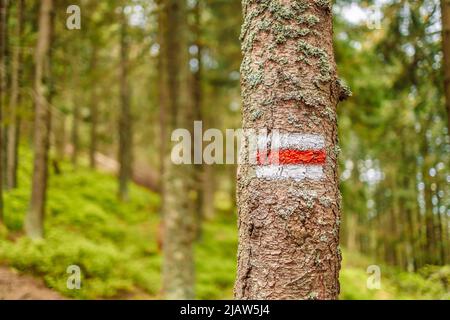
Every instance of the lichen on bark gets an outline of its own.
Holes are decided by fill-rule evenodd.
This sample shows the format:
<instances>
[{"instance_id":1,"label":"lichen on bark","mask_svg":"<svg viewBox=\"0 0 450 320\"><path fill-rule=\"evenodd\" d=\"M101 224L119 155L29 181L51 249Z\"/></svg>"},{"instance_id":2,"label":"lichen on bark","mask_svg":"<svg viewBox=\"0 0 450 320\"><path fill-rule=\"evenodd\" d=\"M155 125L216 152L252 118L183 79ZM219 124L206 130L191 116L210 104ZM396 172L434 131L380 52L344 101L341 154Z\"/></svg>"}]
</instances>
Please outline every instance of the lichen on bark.
<instances>
[{"instance_id":1,"label":"lichen on bark","mask_svg":"<svg viewBox=\"0 0 450 320\"><path fill-rule=\"evenodd\" d=\"M235 295L236 299L336 299L339 293L338 273L340 266L339 240L340 198L338 187L337 162L338 152L336 107L338 102L347 92L337 76L333 52L331 2L322 0L243 0L244 21L241 34L243 58L241 69L241 79L243 103L243 128L319 135L324 138L327 154L323 179L295 181L291 179L266 180L255 176L255 165L246 162L248 149L243 148L238 174L239 235L238 268Z\"/></svg>"}]
</instances>

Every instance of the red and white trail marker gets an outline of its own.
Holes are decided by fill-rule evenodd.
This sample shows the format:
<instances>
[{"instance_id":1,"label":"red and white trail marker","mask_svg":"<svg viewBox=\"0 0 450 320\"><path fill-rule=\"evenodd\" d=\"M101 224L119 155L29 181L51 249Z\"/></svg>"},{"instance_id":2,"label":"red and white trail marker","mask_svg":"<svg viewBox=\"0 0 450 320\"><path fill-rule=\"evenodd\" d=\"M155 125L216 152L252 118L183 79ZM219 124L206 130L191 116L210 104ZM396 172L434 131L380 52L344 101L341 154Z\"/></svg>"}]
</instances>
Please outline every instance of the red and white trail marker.
<instances>
[{"instance_id":1,"label":"red and white trail marker","mask_svg":"<svg viewBox=\"0 0 450 320\"><path fill-rule=\"evenodd\" d=\"M256 170L256 177L271 180L292 179L299 181L307 179L312 180L319 180L323 178L324 174L324 167L326 160L325 141L322 136L313 134L288 133L284 134L258 135L256 161L257 165Z\"/></svg>"}]
</instances>

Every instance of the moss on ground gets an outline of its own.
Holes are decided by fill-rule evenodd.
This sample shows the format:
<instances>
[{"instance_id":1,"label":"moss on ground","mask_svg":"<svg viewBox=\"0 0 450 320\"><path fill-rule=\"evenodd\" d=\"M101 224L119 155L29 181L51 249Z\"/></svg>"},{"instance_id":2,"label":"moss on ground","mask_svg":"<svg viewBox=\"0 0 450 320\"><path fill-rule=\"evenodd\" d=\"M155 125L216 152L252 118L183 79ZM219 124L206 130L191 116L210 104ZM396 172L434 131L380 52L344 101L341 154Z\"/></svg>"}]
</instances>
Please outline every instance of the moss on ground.
<instances>
[{"instance_id":1,"label":"moss on ground","mask_svg":"<svg viewBox=\"0 0 450 320\"><path fill-rule=\"evenodd\" d=\"M47 215L45 223L46 239L35 243L23 236L22 225L29 198L32 156L26 148L21 149L20 188L5 194L5 222L9 230L0 227L0 263L10 265L21 271L43 278L48 286L69 297L81 299L108 298L161 298L160 287L161 252L157 249L157 230L160 218L158 213L159 196L132 184L129 203L119 203L116 198L116 179L112 176L82 168L74 171L68 163L61 163L62 175L51 173ZM371 291L366 288L367 275L366 269L371 263L366 257L345 251L341 275L342 299L384 299L450 298L444 286L445 281L450 284L450 268L427 267L419 274L402 272L392 268L382 267L382 290ZM229 212L219 212L214 220L205 222L203 237L196 247L197 295L198 299L231 299L236 267L237 235L236 215ZM69 265L79 265L82 271L82 290L68 290L66 286L68 275L66 271Z\"/></svg>"}]
</instances>

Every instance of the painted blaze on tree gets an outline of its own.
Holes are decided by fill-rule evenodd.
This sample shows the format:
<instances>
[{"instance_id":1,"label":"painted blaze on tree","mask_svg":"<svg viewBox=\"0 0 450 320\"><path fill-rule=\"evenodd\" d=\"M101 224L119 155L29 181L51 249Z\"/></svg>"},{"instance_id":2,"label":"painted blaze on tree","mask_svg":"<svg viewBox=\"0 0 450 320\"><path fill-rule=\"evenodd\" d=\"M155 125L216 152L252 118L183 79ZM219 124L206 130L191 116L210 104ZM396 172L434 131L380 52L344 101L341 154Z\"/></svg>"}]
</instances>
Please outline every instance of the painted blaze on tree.
<instances>
[{"instance_id":1,"label":"painted blaze on tree","mask_svg":"<svg viewBox=\"0 0 450 320\"><path fill-rule=\"evenodd\" d=\"M239 238L238 269L235 291L236 299L337 299L339 292L338 277L341 257L339 247L340 197L338 186L337 159L338 155L336 107L338 102L349 95L349 90L338 80L333 53L331 1L325 0L243 0L244 21L241 35L243 56L242 66L243 130L268 130L267 149L272 149L271 132L278 132L283 137L275 150L278 161L274 164L271 160L272 151L264 155L266 160L254 164L248 161L250 147L244 139L238 174Z\"/></svg>"}]
</instances>

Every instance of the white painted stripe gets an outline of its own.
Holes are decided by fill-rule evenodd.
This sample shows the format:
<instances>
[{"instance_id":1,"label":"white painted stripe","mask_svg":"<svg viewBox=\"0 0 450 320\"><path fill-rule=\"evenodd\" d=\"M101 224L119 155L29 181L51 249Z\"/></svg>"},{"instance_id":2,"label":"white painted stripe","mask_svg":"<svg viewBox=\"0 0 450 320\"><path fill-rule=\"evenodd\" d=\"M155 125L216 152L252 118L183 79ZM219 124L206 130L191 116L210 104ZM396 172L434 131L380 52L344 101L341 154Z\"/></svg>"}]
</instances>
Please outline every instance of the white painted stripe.
<instances>
[{"instance_id":1,"label":"white painted stripe","mask_svg":"<svg viewBox=\"0 0 450 320\"><path fill-rule=\"evenodd\" d=\"M325 147L325 140L321 135L313 134L290 133L286 134L275 134L268 135L262 134L258 135L258 150L266 150L270 142L272 150L281 149L313 150L324 149Z\"/></svg>"},{"instance_id":2,"label":"white painted stripe","mask_svg":"<svg viewBox=\"0 0 450 320\"><path fill-rule=\"evenodd\" d=\"M259 178L265 178L270 180L277 179L286 179L291 178L298 181L307 179L314 180L319 180L323 178L324 174L323 170L323 166L313 165L270 165L268 166L260 166L256 167L256 176Z\"/></svg>"}]
</instances>

